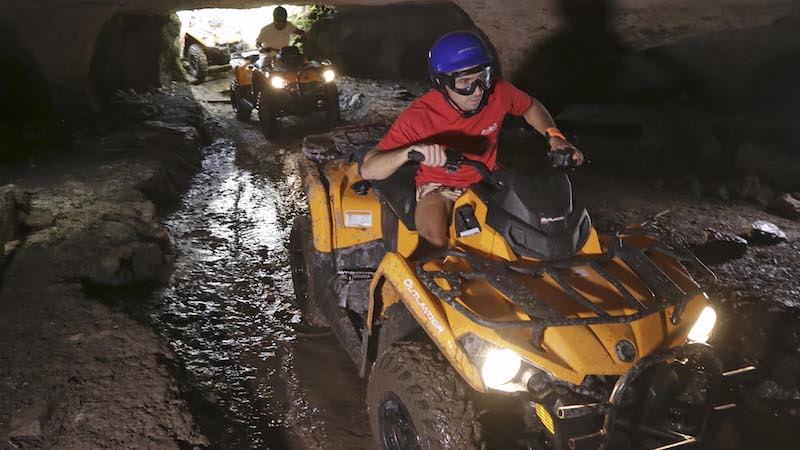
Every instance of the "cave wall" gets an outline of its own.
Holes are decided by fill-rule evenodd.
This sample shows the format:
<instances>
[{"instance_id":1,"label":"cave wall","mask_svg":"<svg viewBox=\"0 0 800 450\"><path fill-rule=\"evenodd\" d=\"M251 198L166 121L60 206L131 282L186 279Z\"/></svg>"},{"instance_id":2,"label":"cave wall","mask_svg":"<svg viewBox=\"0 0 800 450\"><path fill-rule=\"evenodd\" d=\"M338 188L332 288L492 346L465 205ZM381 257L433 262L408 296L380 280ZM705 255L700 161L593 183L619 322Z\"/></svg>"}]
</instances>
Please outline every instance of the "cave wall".
<instances>
[{"instance_id":1,"label":"cave wall","mask_svg":"<svg viewBox=\"0 0 800 450\"><path fill-rule=\"evenodd\" d=\"M101 98L107 98L117 89L132 89L139 91L157 88L170 81L184 78L179 63L181 52L178 42L180 30L180 23L176 15L169 15L146 13L118 13L109 20L99 32L90 63L89 75L95 91Z\"/></svg>"},{"instance_id":2,"label":"cave wall","mask_svg":"<svg viewBox=\"0 0 800 450\"><path fill-rule=\"evenodd\" d=\"M767 25L783 17L800 14L800 2L783 0L606 0L513 0L501 2L493 0L453 0L485 32L496 48L505 74L539 95L550 95L542 91L563 89L562 85L547 86L548 68L561 62L561 66L577 64L573 72L577 78L586 69L605 62L618 44L633 49L652 47L711 32ZM57 111L80 109L97 103L98 94L91 80L91 63L100 32L117 13L149 13L165 15L179 9L211 7L255 7L266 3L249 0L48 0L50 1L5 2L0 24L26 44L32 56L32 63L44 69L43 76L49 87L49 95ZM334 5L363 4L373 5L399 3L385 0L331 0ZM416 30L418 23L407 23L408 30Z\"/></svg>"},{"instance_id":3,"label":"cave wall","mask_svg":"<svg viewBox=\"0 0 800 450\"><path fill-rule=\"evenodd\" d=\"M424 4L340 7L335 16L314 23L304 43L305 53L313 58L329 58L339 70L348 75L373 78L427 78L427 53L437 38L450 31L468 29L481 33L463 10L453 3Z\"/></svg>"}]
</instances>

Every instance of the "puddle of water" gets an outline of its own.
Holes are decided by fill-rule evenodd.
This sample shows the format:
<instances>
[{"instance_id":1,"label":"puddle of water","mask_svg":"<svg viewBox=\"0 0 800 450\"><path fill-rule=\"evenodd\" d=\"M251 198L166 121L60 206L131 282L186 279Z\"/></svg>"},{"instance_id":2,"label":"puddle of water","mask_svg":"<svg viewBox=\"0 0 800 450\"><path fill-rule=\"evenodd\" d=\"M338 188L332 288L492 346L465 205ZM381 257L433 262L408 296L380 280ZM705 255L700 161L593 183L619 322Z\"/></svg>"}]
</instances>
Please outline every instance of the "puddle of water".
<instances>
[{"instance_id":1,"label":"puddle of water","mask_svg":"<svg viewBox=\"0 0 800 450\"><path fill-rule=\"evenodd\" d=\"M264 177L235 165L235 147L229 141L219 140L207 148L202 170L187 193L182 208L164 222L174 238L178 256L170 285L163 291L160 308L154 313L154 319L169 338L175 352L201 389L214 394L228 422L218 444L225 448L284 448L283 433L287 427L283 412L289 400L285 394L285 376L292 373L290 357L295 336L292 325L299 322L299 312L290 304L293 292L285 247L292 219L301 205L284 195L284 191L300 189L298 177Z\"/></svg>"}]
</instances>

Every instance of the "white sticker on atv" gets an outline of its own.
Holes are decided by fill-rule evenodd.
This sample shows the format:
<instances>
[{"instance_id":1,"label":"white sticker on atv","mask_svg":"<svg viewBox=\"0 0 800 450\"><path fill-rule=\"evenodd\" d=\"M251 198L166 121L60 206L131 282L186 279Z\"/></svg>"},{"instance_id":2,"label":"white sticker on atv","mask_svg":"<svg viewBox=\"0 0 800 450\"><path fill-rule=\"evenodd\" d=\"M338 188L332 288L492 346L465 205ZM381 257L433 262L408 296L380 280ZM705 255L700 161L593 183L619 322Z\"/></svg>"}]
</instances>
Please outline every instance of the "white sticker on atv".
<instances>
[{"instance_id":1,"label":"white sticker on atv","mask_svg":"<svg viewBox=\"0 0 800 450\"><path fill-rule=\"evenodd\" d=\"M357 227L361 228L366 227L372 227L372 211L345 210L345 227Z\"/></svg>"}]
</instances>

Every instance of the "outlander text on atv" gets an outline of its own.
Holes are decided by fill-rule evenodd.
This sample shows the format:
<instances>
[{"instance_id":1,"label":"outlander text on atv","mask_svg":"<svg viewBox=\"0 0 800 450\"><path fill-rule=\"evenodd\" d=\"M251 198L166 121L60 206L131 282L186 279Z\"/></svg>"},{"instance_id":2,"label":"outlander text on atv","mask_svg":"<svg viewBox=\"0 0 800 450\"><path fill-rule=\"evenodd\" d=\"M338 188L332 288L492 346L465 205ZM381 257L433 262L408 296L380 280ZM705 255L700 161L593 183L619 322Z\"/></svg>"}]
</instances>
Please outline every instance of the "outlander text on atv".
<instances>
[{"instance_id":1,"label":"outlander text on atv","mask_svg":"<svg viewBox=\"0 0 800 450\"><path fill-rule=\"evenodd\" d=\"M736 406L724 400L724 382L753 367L725 372L708 341L717 316L692 273L713 276L685 247L650 228L639 226L608 233L597 233L586 210L574 201L569 177L560 170L490 172L485 166L448 150L448 169L469 165L480 172L485 182L471 186L455 203L451 219L449 250L416 258L418 238L414 224L414 163L408 163L385 181L362 181L357 165L344 156L361 145L371 149L380 132L342 128L332 135L306 137L302 173L311 215L297 218L290 246L298 306L314 325L329 325L368 380L367 403L371 428L380 449L478 449L497 437L481 425L494 412L518 411L519 420L504 423L500 432L526 448L582 449L613 448L677 448L707 439L713 418L718 412ZM555 165L570 165L570 158L554 158ZM485 411L480 418L475 404Z\"/></svg>"},{"instance_id":2,"label":"outlander text on atv","mask_svg":"<svg viewBox=\"0 0 800 450\"><path fill-rule=\"evenodd\" d=\"M230 62L234 70L234 79L231 84L231 104L238 119L245 121L249 119L253 109L257 109L262 133L268 138L272 136L276 127L276 118L285 115L299 115L321 110L325 112L328 124L332 126L339 122L340 116L337 87L334 81L335 73L329 61L308 61L296 46L283 47L274 59L264 56L256 50L233 54Z\"/></svg>"}]
</instances>

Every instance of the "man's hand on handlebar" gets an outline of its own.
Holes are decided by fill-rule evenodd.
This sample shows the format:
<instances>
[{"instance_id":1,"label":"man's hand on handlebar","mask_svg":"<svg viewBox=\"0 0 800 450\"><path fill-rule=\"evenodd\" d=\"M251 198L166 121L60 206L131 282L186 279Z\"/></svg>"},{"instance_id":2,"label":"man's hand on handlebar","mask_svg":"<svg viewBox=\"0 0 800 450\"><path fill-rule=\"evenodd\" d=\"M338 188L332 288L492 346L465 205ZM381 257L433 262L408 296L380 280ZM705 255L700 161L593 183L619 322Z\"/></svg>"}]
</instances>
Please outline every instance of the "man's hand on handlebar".
<instances>
[{"instance_id":1,"label":"man's hand on handlebar","mask_svg":"<svg viewBox=\"0 0 800 450\"><path fill-rule=\"evenodd\" d=\"M550 148L549 152L565 152L569 151L572 155L572 159L575 166L579 166L583 164L585 159L583 153L567 141L557 136L552 136L549 141Z\"/></svg>"},{"instance_id":2,"label":"man's hand on handlebar","mask_svg":"<svg viewBox=\"0 0 800 450\"><path fill-rule=\"evenodd\" d=\"M447 157L445 153L445 147L437 144L417 144L407 148L406 154L412 151L418 152L424 156L420 163L432 167L443 167L447 162Z\"/></svg>"}]
</instances>

